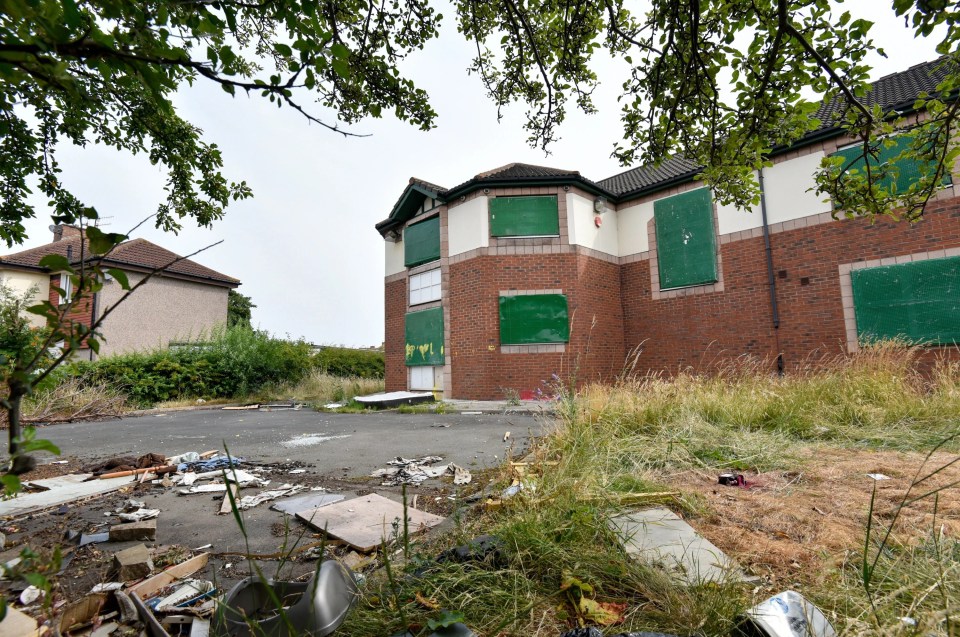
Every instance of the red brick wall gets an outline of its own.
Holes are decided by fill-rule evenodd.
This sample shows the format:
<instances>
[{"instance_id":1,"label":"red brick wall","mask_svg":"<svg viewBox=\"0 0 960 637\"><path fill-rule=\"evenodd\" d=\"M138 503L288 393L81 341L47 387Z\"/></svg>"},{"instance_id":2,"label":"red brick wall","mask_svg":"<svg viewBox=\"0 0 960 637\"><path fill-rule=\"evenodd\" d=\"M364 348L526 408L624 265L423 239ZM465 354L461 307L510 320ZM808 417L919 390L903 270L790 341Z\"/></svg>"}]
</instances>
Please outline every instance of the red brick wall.
<instances>
[{"instance_id":1,"label":"red brick wall","mask_svg":"<svg viewBox=\"0 0 960 637\"><path fill-rule=\"evenodd\" d=\"M452 390L456 398L491 399L504 398L508 391L528 391L545 390L544 381L550 382L553 373L568 381L576 374L577 380L610 380L621 368L623 359L622 308L620 303L618 265L571 253L540 255L484 256L453 264L449 266L450 342L448 355L452 366ZM499 339L499 293L508 290L537 290L558 289L567 295L571 322L571 337L564 353L501 353Z\"/></svg>"},{"instance_id":2,"label":"red brick wall","mask_svg":"<svg viewBox=\"0 0 960 637\"><path fill-rule=\"evenodd\" d=\"M384 342L385 362L385 391L401 391L407 389L407 376L405 364L405 336L404 327L405 313L407 306L407 282L406 278L385 284L385 338Z\"/></svg>"},{"instance_id":3,"label":"red brick wall","mask_svg":"<svg viewBox=\"0 0 960 637\"><path fill-rule=\"evenodd\" d=\"M64 318L65 327L63 331L67 331L67 326L74 324L81 324L89 327L92 322L93 296L85 293L84 297L74 302L70 310ZM60 298L59 293L53 287L60 287L60 275L52 275L50 279L49 301L56 307L60 302ZM87 339L81 340L81 348L87 348Z\"/></svg>"},{"instance_id":4,"label":"red brick wall","mask_svg":"<svg viewBox=\"0 0 960 637\"><path fill-rule=\"evenodd\" d=\"M841 298L839 264L960 246L960 200L933 203L923 221L913 225L888 221L846 220L775 233L771 238L780 316L779 345L788 371L827 355L845 353L847 339ZM705 372L721 362L745 354L775 359L778 349L772 324L763 239L755 238L720 245L724 276L724 291L669 299L653 300L650 294L649 260L621 266L625 321L625 345L628 349L644 342L637 371L653 370L670 373L686 368Z\"/></svg>"}]
</instances>

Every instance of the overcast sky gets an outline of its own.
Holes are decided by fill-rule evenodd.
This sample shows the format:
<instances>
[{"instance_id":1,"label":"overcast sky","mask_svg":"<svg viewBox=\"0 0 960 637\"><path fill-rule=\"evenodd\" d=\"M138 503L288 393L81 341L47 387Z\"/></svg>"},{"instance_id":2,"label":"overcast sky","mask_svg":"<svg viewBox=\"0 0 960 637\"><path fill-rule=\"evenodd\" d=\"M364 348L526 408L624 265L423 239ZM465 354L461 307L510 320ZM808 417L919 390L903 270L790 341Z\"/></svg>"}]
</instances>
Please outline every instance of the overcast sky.
<instances>
[{"instance_id":1,"label":"overcast sky","mask_svg":"<svg viewBox=\"0 0 960 637\"><path fill-rule=\"evenodd\" d=\"M229 96L218 88L203 83L180 94L181 115L205 131L205 139L221 146L228 179L248 181L256 197L230 206L224 219L208 231L188 224L178 236L143 227L136 234L183 255L221 239L224 243L196 257L197 261L244 282L238 290L254 299L253 324L276 334L303 337L316 344L379 345L383 340L383 242L373 225L386 217L412 175L450 188L483 171L516 161L576 170L595 181L625 170L609 157L620 130L616 94L622 79L619 63L608 61L597 67L602 83L595 96L600 113L587 117L571 111L549 158L526 146L522 106L514 107L498 125L495 106L486 98L478 78L466 74L472 49L456 32L453 9L441 7L445 17L440 37L404 64L404 73L427 91L439 116L436 129L425 133L389 118L364 122L352 129L371 137L346 139L308 122L288 108L279 109L259 97ZM145 159L98 147L60 148L64 183L108 220L108 230L123 233L152 212L164 198L163 174ZM875 20L874 39L889 51L890 59L873 57L874 78L935 58L934 42L912 41L912 32L893 16L889 1L859 0L844 4L857 16ZM49 215L28 222L28 248L50 241Z\"/></svg>"}]
</instances>

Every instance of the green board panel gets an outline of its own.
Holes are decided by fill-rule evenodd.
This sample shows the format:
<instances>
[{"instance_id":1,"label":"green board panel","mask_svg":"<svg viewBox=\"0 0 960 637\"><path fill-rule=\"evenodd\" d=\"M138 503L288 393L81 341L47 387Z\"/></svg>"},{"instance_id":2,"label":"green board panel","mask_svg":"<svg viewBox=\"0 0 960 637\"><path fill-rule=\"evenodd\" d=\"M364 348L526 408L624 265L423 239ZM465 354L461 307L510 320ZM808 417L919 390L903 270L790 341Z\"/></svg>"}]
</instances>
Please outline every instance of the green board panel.
<instances>
[{"instance_id":1,"label":"green board panel","mask_svg":"<svg viewBox=\"0 0 960 637\"><path fill-rule=\"evenodd\" d=\"M405 365L410 366L432 366L444 364L444 325L442 308L435 308L406 314L405 321Z\"/></svg>"},{"instance_id":2,"label":"green board panel","mask_svg":"<svg viewBox=\"0 0 960 637\"><path fill-rule=\"evenodd\" d=\"M902 193L909 189L910 185L920 179L925 167L925 162L901 160L895 163L898 171L896 178L889 176L881 180L878 184L883 188L888 188L895 183L897 193ZM894 143L888 147L881 144L878 160L871 160L871 165L886 165L912 144L912 135L902 134L892 138ZM836 151L833 155L843 157L845 161L842 167L844 171L855 170L859 173L863 171L865 163L861 155L862 144ZM942 185L948 185L952 182L949 173L943 176Z\"/></svg>"},{"instance_id":3,"label":"green board panel","mask_svg":"<svg viewBox=\"0 0 960 637\"><path fill-rule=\"evenodd\" d=\"M536 295L504 296L499 297L500 331L500 343L506 345L565 343L569 341L569 328L567 299L565 295L557 294L540 294Z\"/></svg>"},{"instance_id":4,"label":"green board panel","mask_svg":"<svg viewBox=\"0 0 960 637\"><path fill-rule=\"evenodd\" d=\"M960 257L950 257L851 271L851 276L858 333L861 342L898 338L917 344L960 344Z\"/></svg>"},{"instance_id":5,"label":"green board panel","mask_svg":"<svg viewBox=\"0 0 960 637\"><path fill-rule=\"evenodd\" d=\"M526 236L550 236L559 235L558 203L556 196L523 196L519 197L497 197L489 200L490 227L491 235L497 237Z\"/></svg>"},{"instance_id":6,"label":"green board panel","mask_svg":"<svg viewBox=\"0 0 960 637\"><path fill-rule=\"evenodd\" d=\"M667 289L712 283L717 281L716 244L711 194L709 188L700 188L655 201L654 206L660 289Z\"/></svg>"},{"instance_id":7,"label":"green board panel","mask_svg":"<svg viewBox=\"0 0 960 637\"><path fill-rule=\"evenodd\" d=\"M403 233L405 266L411 267L439 259L440 255L440 224L439 215L425 221L407 227Z\"/></svg>"}]
</instances>

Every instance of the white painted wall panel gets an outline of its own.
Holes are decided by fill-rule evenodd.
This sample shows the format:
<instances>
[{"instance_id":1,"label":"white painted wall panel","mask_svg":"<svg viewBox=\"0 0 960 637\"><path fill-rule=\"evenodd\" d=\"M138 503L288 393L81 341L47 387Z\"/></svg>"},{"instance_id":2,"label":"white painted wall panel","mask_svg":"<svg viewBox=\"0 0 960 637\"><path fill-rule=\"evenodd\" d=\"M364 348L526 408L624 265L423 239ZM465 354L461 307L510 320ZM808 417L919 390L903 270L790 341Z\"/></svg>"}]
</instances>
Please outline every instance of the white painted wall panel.
<instances>
[{"instance_id":1,"label":"white painted wall panel","mask_svg":"<svg viewBox=\"0 0 960 637\"><path fill-rule=\"evenodd\" d=\"M395 242L385 240L385 277L402 272L406 270L404 263L404 245L401 239Z\"/></svg>"},{"instance_id":2,"label":"white painted wall panel","mask_svg":"<svg viewBox=\"0 0 960 637\"><path fill-rule=\"evenodd\" d=\"M594 200L572 193L567 193L566 198L567 217L569 241L570 245L580 245L614 256L619 256L619 245L617 215L611 210L607 210L601 215L602 223L598 229L595 224Z\"/></svg>"},{"instance_id":3,"label":"white painted wall panel","mask_svg":"<svg viewBox=\"0 0 960 637\"><path fill-rule=\"evenodd\" d=\"M720 235L749 230L762 227L762 214L759 206L745 210L732 205L721 205L718 201L716 207L717 215L718 231ZM754 180L758 179L755 171L753 175ZM715 195L713 200L716 201Z\"/></svg>"},{"instance_id":4,"label":"white painted wall panel","mask_svg":"<svg viewBox=\"0 0 960 637\"><path fill-rule=\"evenodd\" d=\"M815 187L814 176L824 155L821 151L785 161L764 169L764 176L768 223L773 224L832 211L831 205L826 195L816 195L813 189Z\"/></svg>"},{"instance_id":5,"label":"white painted wall panel","mask_svg":"<svg viewBox=\"0 0 960 637\"><path fill-rule=\"evenodd\" d=\"M617 212L619 235L619 256L627 256L649 251L648 223L653 218L654 212L653 202L648 202L622 208Z\"/></svg>"},{"instance_id":6,"label":"white painted wall panel","mask_svg":"<svg viewBox=\"0 0 960 637\"><path fill-rule=\"evenodd\" d=\"M448 207L448 244L449 256L455 256L479 248L489 246L488 198L484 196L478 196L463 203Z\"/></svg>"}]
</instances>

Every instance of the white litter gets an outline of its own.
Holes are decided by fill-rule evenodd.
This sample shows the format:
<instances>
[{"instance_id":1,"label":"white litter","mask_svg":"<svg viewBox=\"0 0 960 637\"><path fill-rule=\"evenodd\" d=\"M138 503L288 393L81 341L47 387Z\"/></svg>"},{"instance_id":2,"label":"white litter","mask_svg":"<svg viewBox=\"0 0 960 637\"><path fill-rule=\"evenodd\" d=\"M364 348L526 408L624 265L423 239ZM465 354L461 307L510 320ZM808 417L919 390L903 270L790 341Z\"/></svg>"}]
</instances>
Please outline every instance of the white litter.
<instances>
[{"instance_id":1,"label":"white litter","mask_svg":"<svg viewBox=\"0 0 960 637\"><path fill-rule=\"evenodd\" d=\"M332 402L334 403L328 403L322 406L325 409L336 409L344 407L344 403L336 402Z\"/></svg>"},{"instance_id":2,"label":"white litter","mask_svg":"<svg viewBox=\"0 0 960 637\"><path fill-rule=\"evenodd\" d=\"M888 480L892 478L883 474L877 473L868 473L866 475L876 481Z\"/></svg>"},{"instance_id":3,"label":"white litter","mask_svg":"<svg viewBox=\"0 0 960 637\"><path fill-rule=\"evenodd\" d=\"M20 603L25 606L32 604L40 599L44 596L44 591L35 586L32 585L23 590L19 598Z\"/></svg>"},{"instance_id":4,"label":"white litter","mask_svg":"<svg viewBox=\"0 0 960 637\"><path fill-rule=\"evenodd\" d=\"M350 435L335 435L313 434L308 434L279 443L283 446L289 448L296 448L317 445L327 441L346 438Z\"/></svg>"},{"instance_id":5,"label":"white litter","mask_svg":"<svg viewBox=\"0 0 960 637\"><path fill-rule=\"evenodd\" d=\"M96 585L91 589L90 593L102 593L115 591L123 589L124 583L122 582L110 582L108 583L100 583Z\"/></svg>"},{"instance_id":6,"label":"white litter","mask_svg":"<svg viewBox=\"0 0 960 637\"><path fill-rule=\"evenodd\" d=\"M119 513L119 518L125 522L137 522L152 519L158 517L160 513L160 509L148 509L142 508L135 511L123 513Z\"/></svg>"},{"instance_id":7,"label":"white litter","mask_svg":"<svg viewBox=\"0 0 960 637\"><path fill-rule=\"evenodd\" d=\"M210 493L225 492L227 488L225 484L219 483L214 484L198 485L190 487L189 489L182 489L178 492L182 495L189 495L201 493Z\"/></svg>"},{"instance_id":8,"label":"white litter","mask_svg":"<svg viewBox=\"0 0 960 637\"><path fill-rule=\"evenodd\" d=\"M296 485L285 484L277 489L263 492L253 496L245 496L241 498L237 504L237 508L241 510L245 510L256 506L264 502L272 500L281 497L291 495L303 490L303 487Z\"/></svg>"},{"instance_id":9,"label":"white litter","mask_svg":"<svg viewBox=\"0 0 960 637\"><path fill-rule=\"evenodd\" d=\"M290 474L302 474L306 472L306 469L294 469L287 472Z\"/></svg>"},{"instance_id":10,"label":"white litter","mask_svg":"<svg viewBox=\"0 0 960 637\"><path fill-rule=\"evenodd\" d=\"M189 473L184 473L181 477L180 483L184 486L190 486L194 484L198 478L197 473L193 472L187 472Z\"/></svg>"}]
</instances>

